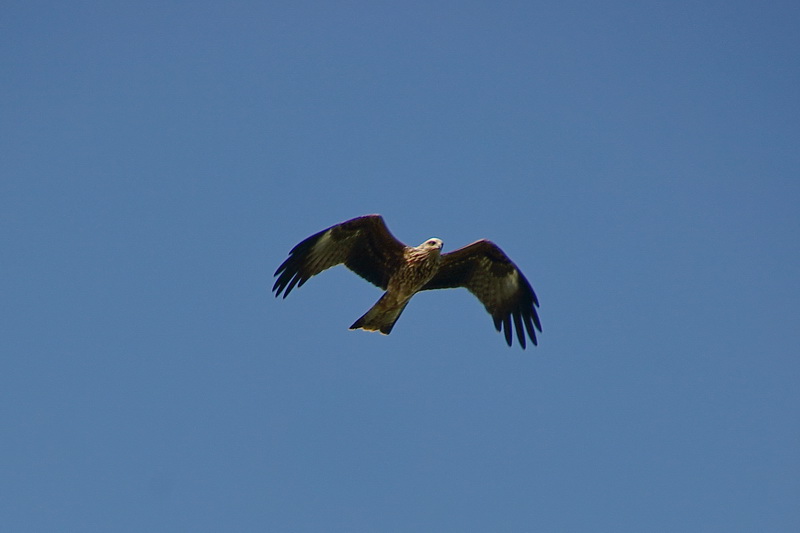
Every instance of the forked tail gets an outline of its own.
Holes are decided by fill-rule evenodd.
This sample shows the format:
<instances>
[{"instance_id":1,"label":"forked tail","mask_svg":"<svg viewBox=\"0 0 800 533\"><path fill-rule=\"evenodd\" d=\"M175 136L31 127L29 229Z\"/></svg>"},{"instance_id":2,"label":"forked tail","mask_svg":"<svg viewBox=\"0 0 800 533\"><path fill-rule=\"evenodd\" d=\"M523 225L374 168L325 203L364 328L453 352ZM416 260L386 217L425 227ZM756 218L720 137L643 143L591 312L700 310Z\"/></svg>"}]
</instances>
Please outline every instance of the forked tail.
<instances>
[{"instance_id":1,"label":"forked tail","mask_svg":"<svg viewBox=\"0 0 800 533\"><path fill-rule=\"evenodd\" d=\"M384 334L388 335L408 303L408 300L400 303L393 303L387 298L388 294L384 294L379 301L361 317L357 321L351 325L349 329L363 329L369 331L378 331Z\"/></svg>"}]
</instances>

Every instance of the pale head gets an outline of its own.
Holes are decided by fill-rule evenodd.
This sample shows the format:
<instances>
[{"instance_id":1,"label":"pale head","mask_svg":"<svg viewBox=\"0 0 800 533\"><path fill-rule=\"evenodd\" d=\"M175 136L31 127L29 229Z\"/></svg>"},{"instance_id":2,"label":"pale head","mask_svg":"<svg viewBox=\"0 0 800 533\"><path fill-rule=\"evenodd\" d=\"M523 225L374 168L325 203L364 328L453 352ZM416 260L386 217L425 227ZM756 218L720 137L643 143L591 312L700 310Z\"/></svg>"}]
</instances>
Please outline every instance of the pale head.
<instances>
[{"instance_id":1,"label":"pale head","mask_svg":"<svg viewBox=\"0 0 800 533\"><path fill-rule=\"evenodd\" d=\"M423 250L430 251L428 252L435 251L440 252L443 246L443 240L436 238L430 238L416 248Z\"/></svg>"}]
</instances>

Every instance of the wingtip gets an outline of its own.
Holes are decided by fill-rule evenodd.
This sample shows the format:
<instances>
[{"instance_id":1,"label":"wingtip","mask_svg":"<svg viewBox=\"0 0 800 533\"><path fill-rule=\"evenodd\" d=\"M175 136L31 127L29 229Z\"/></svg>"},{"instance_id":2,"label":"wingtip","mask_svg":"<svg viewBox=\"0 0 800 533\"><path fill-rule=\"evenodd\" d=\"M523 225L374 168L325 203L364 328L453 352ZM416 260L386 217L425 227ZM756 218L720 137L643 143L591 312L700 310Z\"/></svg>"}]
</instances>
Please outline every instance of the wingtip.
<instances>
[{"instance_id":1,"label":"wingtip","mask_svg":"<svg viewBox=\"0 0 800 533\"><path fill-rule=\"evenodd\" d=\"M508 345L508 346L512 346L513 336L513 332L511 326L511 316L509 315L503 319L503 327L504 331L505 339Z\"/></svg>"}]
</instances>

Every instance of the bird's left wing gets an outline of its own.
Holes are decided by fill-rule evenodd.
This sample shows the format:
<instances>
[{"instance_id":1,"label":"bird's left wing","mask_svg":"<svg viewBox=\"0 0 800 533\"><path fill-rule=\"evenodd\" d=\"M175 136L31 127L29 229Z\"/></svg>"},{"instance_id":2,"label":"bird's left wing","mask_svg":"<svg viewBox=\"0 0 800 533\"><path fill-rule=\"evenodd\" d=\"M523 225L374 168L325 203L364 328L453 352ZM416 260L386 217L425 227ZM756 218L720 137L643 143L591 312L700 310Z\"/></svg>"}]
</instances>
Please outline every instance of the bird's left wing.
<instances>
[{"instance_id":1,"label":"bird's left wing","mask_svg":"<svg viewBox=\"0 0 800 533\"><path fill-rule=\"evenodd\" d=\"M526 347L525 331L535 346L537 343L536 330L542 331L540 320L536 309L539 304L536 294L528 281L518 268L497 245L487 240L481 240L443 255L441 265L436 275L421 290L465 287L482 302L488 313L492 315L497 332L504 330L506 342L511 347L513 335L511 324L513 318L518 340L522 348Z\"/></svg>"},{"instance_id":2,"label":"bird's left wing","mask_svg":"<svg viewBox=\"0 0 800 533\"><path fill-rule=\"evenodd\" d=\"M329 268L342 263L360 276L385 290L391 276L402 264L405 245L394 237L389 231L380 215L366 215L332 226L305 239L292 249L289 256L274 273L278 278L273 287L277 297L283 292L284 299L295 286L301 286L311 277Z\"/></svg>"}]
</instances>

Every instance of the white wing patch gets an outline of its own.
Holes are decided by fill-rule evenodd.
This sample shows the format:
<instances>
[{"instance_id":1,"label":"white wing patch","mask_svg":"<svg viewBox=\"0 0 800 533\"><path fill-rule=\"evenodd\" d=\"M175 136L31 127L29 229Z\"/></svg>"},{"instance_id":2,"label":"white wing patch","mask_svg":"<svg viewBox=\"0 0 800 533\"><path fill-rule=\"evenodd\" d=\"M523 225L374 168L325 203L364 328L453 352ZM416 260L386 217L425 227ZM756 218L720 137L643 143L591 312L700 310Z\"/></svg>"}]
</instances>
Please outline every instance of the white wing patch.
<instances>
[{"instance_id":1,"label":"white wing patch","mask_svg":"<svg viewBox=\"0 0 800 533\"><path fill-rule=\"evenodd\" d=\"M330 247L332 239L331 234L331 230L328 230L320 236L316 243L315 242L313 246L310 251L310 255L313 260L320 256L325 254L326 249Z\"/></svg>"},{"instance_id":2,"label":"white wing patch","mask_svg":"<svg viewBox=\"0 0 800 533\"><path fill-rule=\"evenodd\" d=\"M506 276L503 280L502 291L506 294L512 294L517 292L519 288L519 275L516 269L513 269L510 274Z\"/></svg>"},{"instance_id":3,"label":"white wing patch","mask_svg":"<svg viewBox=\"0 0 800 533\"><path fill-rule=\"evenodd\" d=\"M315 275L343 261L346 256L346 246L341 242L334 241L331 230L328 230L319 237L310 250L308 254L308 267Z\"/></svg>"}]
</instances>

